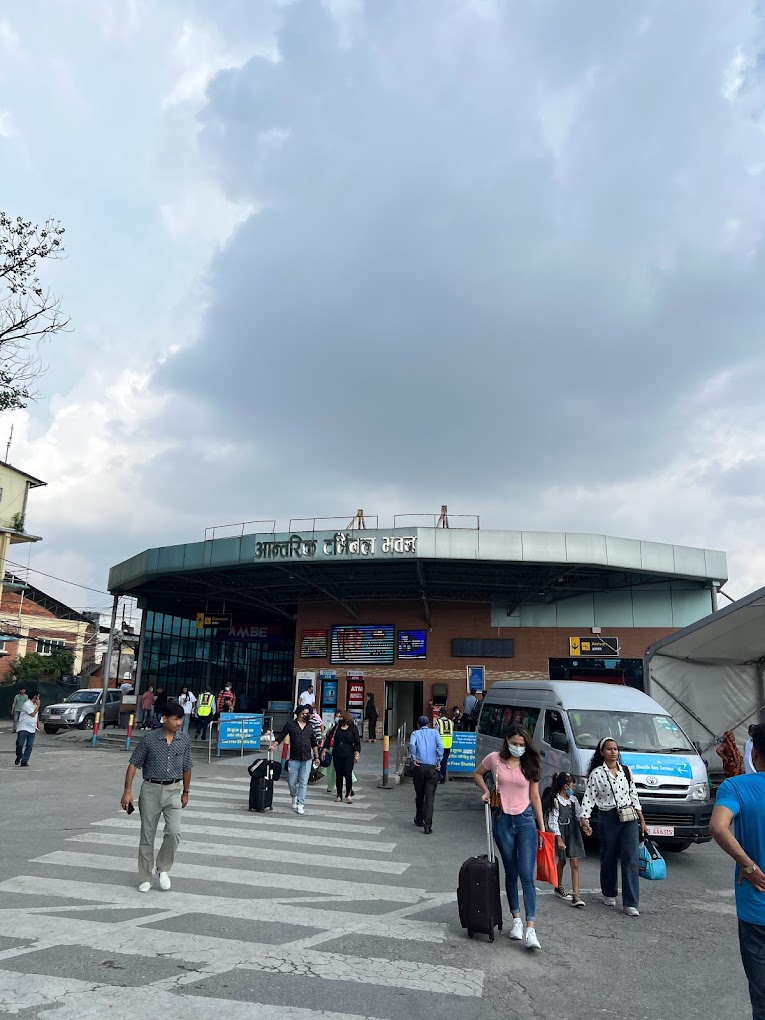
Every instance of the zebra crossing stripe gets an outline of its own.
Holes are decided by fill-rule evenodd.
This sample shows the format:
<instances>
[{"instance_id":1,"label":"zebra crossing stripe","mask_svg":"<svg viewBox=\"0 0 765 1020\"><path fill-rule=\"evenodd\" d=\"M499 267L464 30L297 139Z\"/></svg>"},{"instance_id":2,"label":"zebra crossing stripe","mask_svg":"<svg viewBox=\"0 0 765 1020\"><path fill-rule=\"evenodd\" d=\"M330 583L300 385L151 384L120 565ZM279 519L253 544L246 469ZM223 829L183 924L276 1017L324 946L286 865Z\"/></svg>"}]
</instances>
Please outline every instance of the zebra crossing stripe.
<instances>
[{"instance_id":1,"label":"zebra crossing stripe","mask_svg":"<svg viewBox=\"0 0 765 1020\"><path fill-rule=\"evenodd\" d=\"M205 793L192 791L193 803L208 805L214 809L221 810L229 809L235 812L248 809L248 802L246 798L237 799L237 803L223 802L216 799L210 801ZM350 815L354 808L347 805L328 805L317 808L309 802L306 806L306 814L329 818L346 819L345 811ZM268 812L269 817L288 815L293 815L294 811L289 802L281 802L275 801L273 810ZM357 819L363 822L367 822L377 819L377 814L368 814L370 815L348 817L348 822L354 825Z\"/></svg>"},{"instance_id":2,"label":"zebra crossing stripe","mask_svg":"<svg viewBox=\"0 0 765 1020\"><path fill-rule=\"evenodd\" d=\"M0 1007L6 1006L14 1012L44 1009L45 1020L96 1020L108 1016L110 1020L134 1020L135 1016L161 1016L163 1020L210 1020L210 1016L225 1016L227 1020L283 1020L375 1020L375 1018L359 1014L285 1006L193 995L183 995L163 988L156 983L129 989L129 995L116 995L114 986L75 979L51 977L36 974L31 981L30 975L4 970L0 972Z\"/></svg>"},{"instance_id":3,"label":"zebra crossing stripe","mask_svg":"<svg viewBox=\"0 0 765 1020\"><path fill-rule=\"evenodd\" d=\"M241 839L257 843L265 842L294 844L295 836L290 832L245 830L237 828L201 825L186 821L189 814L187 809L183 821L183 834L201 835ZM355 850L370 853L374 852L391 853L398 844L388 842L384 843L360 840L346 839L329 836L321 836L321 848ZM127 829L137 833L140 823L136 820L125 817L114 817L91 823L92 826ZM228 818L229 824L242 819Z\"/></svg>"},{"instance_id":4,"label":"zebra crossing stripe","mask_svg":"<svg viewBox=\"0 0 765 1020\"><path fill-rule=\"evenodd\" d=\"M236 819L240 824L256 826L277 826L307 830L319 830L323 833L331 832L376 835L383 833L383 826L378 826L311 820L308 808L304 816L298 816L291 812L285 815L272 816L271 811L262 815L243 812L242 817ZM227 814L196 810L190 807L183 812L183 819L190 818L227 822L234 820L232 814Z\"/></svg>"},{"instance_id":5,"label":"zebra crossing stripe","mask_svg":"<svg viewBox=\"0 0 765 1020\"><path fill-rule=\"evenodd\" d=\"M247 798L247 788L239 792L223 791L215 784L199 782L194 782L192 789L192 795L208 799L241 803L246 802ZM309 798L306 803L311 807L325 806L329 807L335 803L334 799L324 794L323 798ZM290 795L279 795L274 791L274 803L289 805L291 801ZM358 804L354 795L354 807L365 811L371 809L372 805L370 802ZM347 809L348 805L344 803L342 808Z\"/></svg>"},{"instance_id":6,"label":"zebra crossing stripe","mask_svg":"<svg viewBox=\"0 0 765 1020\"><path fill-rule=\"evenodd\" d=\"M217 882L231 883L240 886L295 890L300 880L293 875L285 875L266 872L175 862L172 873L175 879L199 879L207 884ZM324 893L348 897L356 900L365 898L405 902L425 897L425 890L419 888L366 883L361 884L326 878L311 878L310 883L311 890L318 894ZM123 872L129 872L136 866L131 858L62 851L55 851L35 859L30 863Z\"/></svg>"},{"instance_id":7,"label":"zebra crossing stripe","mask_svg":"<svg viewBox=\"0 0 765 1020\"><path fill-rule=\"evenodd\" d=\"M163 959L175 959L187 964L197 964L193 982L202 980L210 974L220 974L236 969L278 973L335 981L351 982L470 997L482 995L484 974L478 970L396 959L368 958L302 948L293 950L287 945L276 946L196 934L191 939L188 934L138 925L130 921L116 926L112 923L37 914L12 909L5 912L15 937L42 940L49 945L54 938L56 945L73 945L139 957L162 954ZM328 934L333 939L337 933L334 927Z\"/></svg>"},{"instance_id":8,"label":"zebra crossing stripe","mask_svg":"<svg viewBox=\"0 0 765 1020\"><path fill-rule=\"evenodd\" d=\"M177 852L181 854L202 854L221 859L240 858L245 859L256 865L264 861L270 861L301 866L397 875L401 875L411 866L407 863L332 856L328 854L322 854L266 848L255 848L187 840L182 842ZM67 842L77 842L93 845L125 846L134 849L136 845L135 835L131 833L113 833L88 832L68 837Z\"/></svg>"},{"instance_id":9,"label":"zebra crossing stripe","mask_svg":"<svg viewBox=\"0 0 765 1020\"><path fill-rule=\"evenodd\" d=\"M100 900L99 906L94 911L94 921L102 904L127 908L144 905L148 908L166 909L168 904L176 915L187 913L200 913L244 920L273 921L282 904L301 904L294 920L302 927L326 930L328 925L341 932L352 932L408 941L442 943L448 938L448 927L444 923L394 918L387 914L373 916L311 906L309 901L318 899L309 892L305 898L275 896L266 900L240 899L172 890L170 894L154 889L148 894L140 895L131 887L63 879L49 879L39 874L34 877L20 877L0 882L0 892L22 892L32 898L59 897L85 901ZM47 913L51 911L75 909L70 905L64 908L54 908L43 906L27 908L29 913ZM134 923L139 924L150 918L144 918Z\"/></svg>"}]
</instances>

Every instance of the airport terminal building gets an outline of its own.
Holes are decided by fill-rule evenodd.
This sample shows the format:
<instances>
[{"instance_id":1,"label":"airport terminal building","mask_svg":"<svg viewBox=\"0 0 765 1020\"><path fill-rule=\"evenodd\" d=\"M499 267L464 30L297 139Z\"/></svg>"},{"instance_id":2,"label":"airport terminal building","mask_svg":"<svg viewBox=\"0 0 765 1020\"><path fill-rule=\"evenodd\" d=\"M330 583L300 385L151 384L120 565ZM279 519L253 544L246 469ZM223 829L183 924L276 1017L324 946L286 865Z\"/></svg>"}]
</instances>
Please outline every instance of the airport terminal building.
<instances>
[{"instance_id":1,"label":"airport terminal building","mask_svg":"<svg viewBox=\"0 0 765 1020\"><path fill-rule=\"evenodd\" d=\"M136 596L143 611L140 651L140 690L152 683L176 694L182 685L217 690L228 681L251 712L294 700L297 692L312 682L326 712L338 705L360 711L372 691L387 733L429 711L429 705L461 706L469 685L508 679L590 679L643 687L643 654L649 645L717 609L717 590L728 578L724 552L591 534L548 533L440 527L390 528L246 534L147 550L111 568L108 585L112 594Z\"/></svg>"}]
</instances>

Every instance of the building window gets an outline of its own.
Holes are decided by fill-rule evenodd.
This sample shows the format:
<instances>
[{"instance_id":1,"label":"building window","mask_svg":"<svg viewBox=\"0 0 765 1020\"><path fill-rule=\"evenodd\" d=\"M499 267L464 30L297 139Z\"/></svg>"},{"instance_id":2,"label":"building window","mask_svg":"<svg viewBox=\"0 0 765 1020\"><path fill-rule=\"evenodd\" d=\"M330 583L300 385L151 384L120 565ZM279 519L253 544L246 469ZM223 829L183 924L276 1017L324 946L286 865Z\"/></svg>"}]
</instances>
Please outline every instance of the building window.
<instances>
[{"instance_id":1,"label":"building window","mask_svg":"<svg viewBox=\"0 0 765 1020\"><path fill-rule=\"evenodd\" d=\"M36 648L37 654L44 656L48 656L52 655L55 648L65 647L65 640L44 638L42 639L37 639L37 646Z\"/></svg>"}]
</instances>

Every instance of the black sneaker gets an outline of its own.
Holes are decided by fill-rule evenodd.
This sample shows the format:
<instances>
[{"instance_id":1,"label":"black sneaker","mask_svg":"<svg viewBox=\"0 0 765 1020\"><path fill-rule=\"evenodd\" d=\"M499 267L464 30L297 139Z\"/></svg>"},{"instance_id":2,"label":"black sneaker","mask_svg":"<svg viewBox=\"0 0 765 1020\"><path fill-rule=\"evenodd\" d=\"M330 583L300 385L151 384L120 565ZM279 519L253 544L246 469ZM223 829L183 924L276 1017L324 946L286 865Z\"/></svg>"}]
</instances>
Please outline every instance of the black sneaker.
<instances>
[{"instance_id":1,"label":"black sneaker","mask_svg":"<svg viewBox=\"0 0 765 1020\"><path fill-rule=\"evenodd\" d=\"M19 765L21 761L20 757L16 757L15 762L14 764L17 766Z\"/></svg>"},{"instance_id":2,"label":"black sneaker","mask_svg":"<svg viewBox=\"0 0 765 1020\"><path fill-rule=\"evenodd\" d=\"M423 827L424 826L424 822L416 817L414 819L414 824L419 827Z\"/></svg>"},{"instance_id":3,"label":"black sneaker","mask_svg":"<svg viewBox=\"0 0 765 1020\"><path fill-rule=\"evenodd\" d=\"M28 767L29 763L24 761L20 762L20 767Z\"/></svg>"}]
</instances>

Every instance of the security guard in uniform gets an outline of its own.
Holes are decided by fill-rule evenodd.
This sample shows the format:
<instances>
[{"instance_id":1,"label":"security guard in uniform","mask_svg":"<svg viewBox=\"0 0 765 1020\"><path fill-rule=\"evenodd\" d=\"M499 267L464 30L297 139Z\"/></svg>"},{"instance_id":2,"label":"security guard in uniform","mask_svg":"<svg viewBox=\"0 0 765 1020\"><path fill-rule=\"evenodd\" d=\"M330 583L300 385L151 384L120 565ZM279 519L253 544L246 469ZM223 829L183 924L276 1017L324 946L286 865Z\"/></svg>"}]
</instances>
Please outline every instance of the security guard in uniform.
<instances>
[{"instance_id":1,"label":"security guard in uniform","mask_svg":"<svg viewBox=\"0 0 765 1020\"><path fill-rule=\"evenodd\" d=\"M208 726L215 710L215 697L211 692L206 690L199 697L196 707L196 737L199 739L206 739Z\"/></svg>"},{"instance_id":2,"label":"security guard in uniform","mask_svg":"<svg viewBox=\"0 0 765 1020\"><path fill-rule=\"evenodd\" d=\"M447 764L453 740L453 732L454 726L453 721L448 718L446 708L442 707L439 712L439 717L436 722L436 728L441 738L444 750L440 766L440 784L446 783L447 768Z\"/></svg>"}]
</instances>

